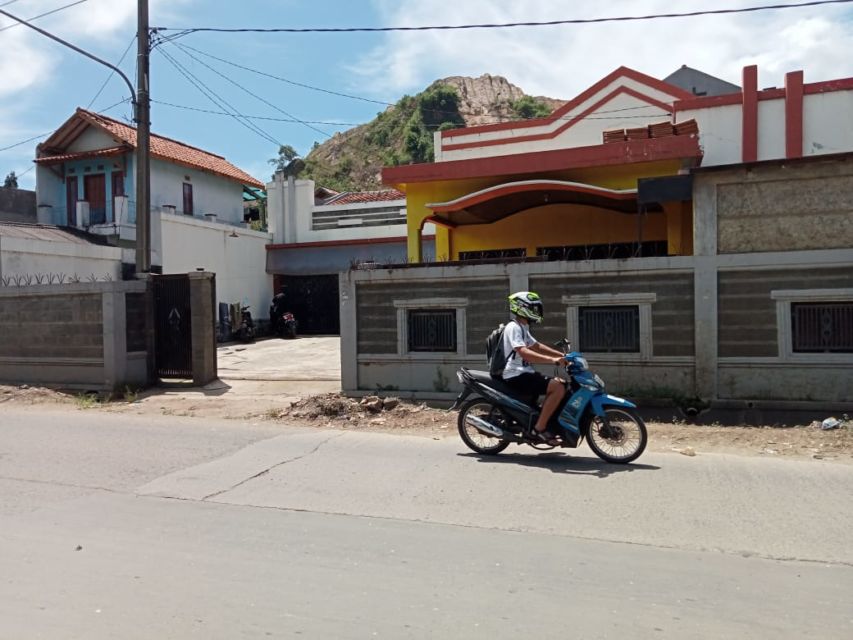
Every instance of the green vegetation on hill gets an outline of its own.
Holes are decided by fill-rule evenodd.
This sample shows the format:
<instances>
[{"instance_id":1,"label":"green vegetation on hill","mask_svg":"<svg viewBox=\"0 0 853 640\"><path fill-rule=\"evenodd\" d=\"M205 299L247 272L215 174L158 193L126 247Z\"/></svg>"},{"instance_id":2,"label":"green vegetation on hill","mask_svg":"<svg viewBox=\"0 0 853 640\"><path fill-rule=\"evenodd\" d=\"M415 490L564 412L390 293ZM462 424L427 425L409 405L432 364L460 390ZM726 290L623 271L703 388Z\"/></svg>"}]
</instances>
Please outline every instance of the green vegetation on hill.
<instances>
[{"instance_id":1,"label":"green vegetation on hill","mask_svg":"<svg viewBox=\"0 0 853 640\"><path fill-rule=\"evenodd\" d=\"M316 144L306 159L306 168L301 177L313 179L318 185L340 191L381 189L381 167L434 161L434 132L466 126L466 119L460 111L460 96L455 86L438 81L416 96L404 96L394 105L379 113L373 121L337 135L322 144ZM547 116L553 109L543 102L529 96L524 96L519 99L494 106L494 118L510 120Z\"/></svg>"}]
</instances>

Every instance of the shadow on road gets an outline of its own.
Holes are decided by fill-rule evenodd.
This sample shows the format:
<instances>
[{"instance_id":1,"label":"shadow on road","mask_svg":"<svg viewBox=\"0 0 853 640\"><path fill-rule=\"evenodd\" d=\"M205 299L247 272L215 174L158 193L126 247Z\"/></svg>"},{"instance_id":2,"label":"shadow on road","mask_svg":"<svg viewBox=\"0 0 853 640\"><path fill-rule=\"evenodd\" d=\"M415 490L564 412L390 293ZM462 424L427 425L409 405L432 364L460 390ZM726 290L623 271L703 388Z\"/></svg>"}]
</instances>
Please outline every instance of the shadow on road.
<instances>
[{"instance_id":1,"label":"shadow on road","mask_svg":"<svg viewBox=\"0 0 853 640\"><path fill-rule=\"evenodd\" d=\"M546 469L553 473L587 475L601 478L605 478L615 473L628 473L636 471L657 471L661 467L645 464L613 464L605 462L597 458L582 457L575 457L562 453L554 452L539 455L519 454L502 454L498 456L486 456L473 453L463 453L457 455L475 459L483 463L500 464L511 464Z\"/></svg>"}]
</instances>

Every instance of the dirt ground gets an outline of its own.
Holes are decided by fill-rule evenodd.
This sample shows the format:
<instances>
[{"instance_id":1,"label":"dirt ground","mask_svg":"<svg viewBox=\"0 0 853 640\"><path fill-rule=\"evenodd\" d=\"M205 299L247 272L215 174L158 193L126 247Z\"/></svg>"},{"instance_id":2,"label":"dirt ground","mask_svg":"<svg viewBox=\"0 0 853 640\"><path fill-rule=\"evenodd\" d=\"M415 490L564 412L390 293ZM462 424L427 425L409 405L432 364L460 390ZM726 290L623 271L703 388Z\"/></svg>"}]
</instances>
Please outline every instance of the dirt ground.
<instances>
[{"instance_id":1,"label":"dirt ground","mask_svg":"<svg viewBox=\"0 0 853 640\"><path fill-rule=\"evenodd\" d=\"M214 383L202 389L184 388L160 388L109 400L88 396L63 393L39 387L0 386L0 418L3 406L13 406L19 409L60 406L74 410L143 415L171 415L192 417L274 421L283 425L404 434L435 438L456 437L457 414L394 398L351 399L333 391L339 383L326 383L328 392L315 395L324 385L316 383L228 381ZM853 421L839 414L840 427L829 430L822 429L820 423L788 427L708 426L692 425L682 421L648 423L650 438L647 450L692 456L707 453L726 453L739 455L823 460L853 465Z\"/></svg>"}]
</instances>

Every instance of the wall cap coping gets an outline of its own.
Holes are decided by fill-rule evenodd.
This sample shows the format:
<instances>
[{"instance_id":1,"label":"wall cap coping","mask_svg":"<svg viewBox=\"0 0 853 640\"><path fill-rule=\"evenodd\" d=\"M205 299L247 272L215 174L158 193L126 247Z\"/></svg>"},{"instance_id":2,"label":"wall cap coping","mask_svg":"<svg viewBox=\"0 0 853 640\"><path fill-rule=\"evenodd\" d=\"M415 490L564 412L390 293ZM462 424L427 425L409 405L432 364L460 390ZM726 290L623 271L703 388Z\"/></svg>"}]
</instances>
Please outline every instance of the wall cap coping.
<instances>
[{"instance_id":1,"label":"wall cap coping","mask_svg":"<svg viewBox=\"0 0 853 640\"><path fill-rule=\"evenodd\" d=\"M842 288L838 289L814 289L792 290L771 290L771 299L775 300L788 301L853 301L853 288Z\"/></svg>"},{"instance_id":2,"label":"wall cap coping","mask_svg":"<svg viewBox=\"0 0 853 640\"><path fill-rule=\"evenodd\" d=\"M436 298L426 298L414 299L394 300L393 304L395 308L405 308L438 307L452 307L456 308L463 307L467 307L468 303L468 298L462 298L438 297Z\"/></svg>"},{"instance_id":3,"label":"wall cap coping","mask_svg":"<svg viewBox=\"0 0 853 640\"><path fill-rule=\"evenodd\" d=\"M562 304L570 306L593 305L593 304L608 305L633 304L648 304L657 302L657 294L653 292L631 292L629 293L605 293L599 294L577 295L569 296L565 294L562 298Z\"/></svg>"}]
</instances>

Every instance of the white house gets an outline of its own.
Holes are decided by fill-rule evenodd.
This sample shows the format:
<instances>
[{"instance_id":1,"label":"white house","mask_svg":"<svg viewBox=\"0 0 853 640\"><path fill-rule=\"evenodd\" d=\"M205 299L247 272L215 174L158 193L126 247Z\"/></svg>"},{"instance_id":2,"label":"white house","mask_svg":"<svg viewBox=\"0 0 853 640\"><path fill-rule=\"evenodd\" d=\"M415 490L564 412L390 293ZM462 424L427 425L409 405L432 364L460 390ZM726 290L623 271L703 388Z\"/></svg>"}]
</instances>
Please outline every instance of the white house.
<instances>
[{"instance_id":1,"label":"white house","mask_svg":"<svg viewBox=\"0 0 853 640\"><path fill-rule=\"evenodd\" d=\"M365 269L379 265L404 263L407 255L405 194L393 189L341 193L316 186L312 180L289 180L279 172L266 187L268 196L267 207L269 227L274 243L267 245L267 271L273 276L276 292L283 286L291 300L292 311L298 316L302 333L334 334L339 332L339 297L338 274L357 265ZM433 227L429 224L425 231L426 256L434 255L431 242Z\"/></svg>"},{"instance_id":2,"label":"white house","mask_svg":"<svg viewBox=\"0 0 853 640\"><path fill-rule=\"evenodd\" d=\"M203 269L217 274L217 298L219 302L250 304L256 312L268 303L272 293L271 278L265 271L265 245L272 239L269 234L251 230L244 221L243 194L245 189L263 189L263 184L219 155L151 133L151 197L152 264L165 274L188 272ZM127 266L134 263L136 207L136 128L114 119L80 108L46 140L38 145L35 161L37 165L36 192L39 224L63 227L74 227L106 238L108 244L124 249L122 260ZM44 271L37 259L21 267L34 271Z\"/></svg>"}]
</instances>

